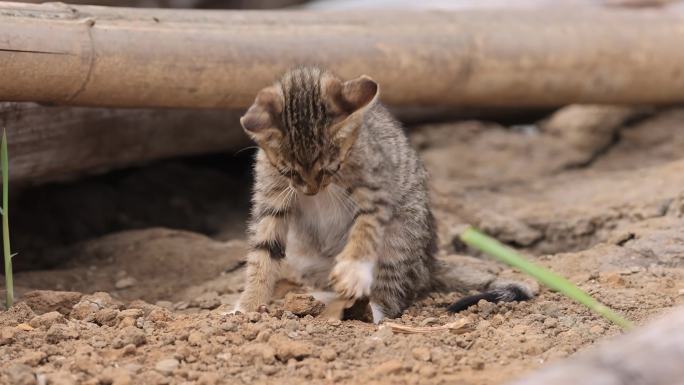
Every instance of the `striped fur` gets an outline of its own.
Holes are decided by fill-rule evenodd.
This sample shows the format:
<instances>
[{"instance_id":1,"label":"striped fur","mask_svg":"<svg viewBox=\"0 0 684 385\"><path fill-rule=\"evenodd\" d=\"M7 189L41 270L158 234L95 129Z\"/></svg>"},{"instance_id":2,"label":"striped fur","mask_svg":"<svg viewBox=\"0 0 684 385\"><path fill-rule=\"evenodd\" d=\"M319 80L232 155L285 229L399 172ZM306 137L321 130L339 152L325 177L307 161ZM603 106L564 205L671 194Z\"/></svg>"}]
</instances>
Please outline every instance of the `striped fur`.
<instances>
[{"instance_id":1,"label":"striped fur","mask_svg":"<svg viewBox=\"0 0 684 385\"><path fill-rule=\"evenodd\" d=\"M377 100L378 85L369 78L364 77L344 82L320 68L300 68L289 72L276 84L261 91L241 121L245 130L260 146L256 158L252 216L249 227L251 251L248 256L246 288L236 309L243 311L255 310L259 305L268 303L276 280L284 276L323 290L332 290L341 296L349 298L369 297L374 313L395 318L417 298L438 287L435 226L428 195L428 175L422 163L410 145L400 125Z\"/></svg>"}]
</instances>

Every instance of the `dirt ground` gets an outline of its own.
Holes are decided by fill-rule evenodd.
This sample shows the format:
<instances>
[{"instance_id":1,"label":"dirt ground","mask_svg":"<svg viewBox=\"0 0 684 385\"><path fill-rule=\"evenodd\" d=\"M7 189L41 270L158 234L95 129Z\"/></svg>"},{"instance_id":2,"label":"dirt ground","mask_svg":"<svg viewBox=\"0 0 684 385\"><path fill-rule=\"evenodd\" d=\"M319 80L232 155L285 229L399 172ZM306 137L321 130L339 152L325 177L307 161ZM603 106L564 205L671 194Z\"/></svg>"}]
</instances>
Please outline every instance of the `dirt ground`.
<instances>
[{"instance_id":1,"label":"dirt ground","mask_svg":"<svg viewBox=\"0 0 684 385\"><path fill-rule=\"evenodd\" d=\"M539 296L528 302L495 305L483 302L460 314L447 314L444 308L464 293L437 293L413 305L396 323L414 326L438 326L465 319L466 329L402 335L385 324L375 325L359 320L333 320L311 316L321 310L312 304L279 299L261 313L226 315L241 291L244 249L243 235L249 188L249 151L243 154L164 162L68 184L39 187L21 192L13 203L14 249L19 251L15 280L21 303L0 314L0 384L108 384L359 384L502 384L620 333L619 329L558 294L542 288ZM434 206L440 230L440 257L454 265L454 290L463 282L471 288L483 287L498 278L525 278L463 246L455 236L465 224L473 224L568 278L639 325L684 300L684 110L673 109L610 121L622 112L587 109L537 124L509 127L475 121L412 127L411 136L432 174Z\"/></svg>"}]
</instances>

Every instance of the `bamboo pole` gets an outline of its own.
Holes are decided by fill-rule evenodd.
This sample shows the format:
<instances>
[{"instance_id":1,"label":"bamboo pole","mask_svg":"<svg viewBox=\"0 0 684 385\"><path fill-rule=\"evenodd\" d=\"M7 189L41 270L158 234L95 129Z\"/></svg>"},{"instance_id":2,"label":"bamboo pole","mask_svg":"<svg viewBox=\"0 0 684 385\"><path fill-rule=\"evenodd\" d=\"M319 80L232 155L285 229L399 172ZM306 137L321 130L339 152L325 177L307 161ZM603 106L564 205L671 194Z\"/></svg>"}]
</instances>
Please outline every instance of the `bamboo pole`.
<instances>
[{"instance_id":1,"label":"bamboo pole","mask_svg":"<svg viewBox=\"0 0 684 385\"><path fill-rule=\"evenodd\" d=\"M383 101L398 106L556 106L570 103L667 104L684 102L684 17L684 13L661 10L588 9L472 10L449 12L423 11L365 11L325 12L303 11L216 11L139 9L75 6L58 3L41 4L0 3L0 101L33 101L87 106L243 108L250 104L257 90L273 81L282 72L295 64L316 63L328 66L344 77L354 77L366 72L381 84Z\"/></svg>"}]
</instances>

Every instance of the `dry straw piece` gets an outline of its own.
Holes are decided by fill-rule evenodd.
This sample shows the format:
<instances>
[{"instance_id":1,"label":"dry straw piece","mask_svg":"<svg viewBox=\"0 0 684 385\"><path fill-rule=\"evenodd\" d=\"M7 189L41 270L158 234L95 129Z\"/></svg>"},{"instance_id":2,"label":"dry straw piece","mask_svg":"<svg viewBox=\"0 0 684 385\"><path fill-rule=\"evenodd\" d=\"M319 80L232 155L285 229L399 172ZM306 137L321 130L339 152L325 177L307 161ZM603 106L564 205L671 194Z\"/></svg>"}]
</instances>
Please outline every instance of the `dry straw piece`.
<instances>
[{"instance_id":1,"label":"dry straw piece","mask_svg":"<svg viewBox=\"0 0 684 385\"><path fill-rule=\"evenodd\" d=\"M385 322L384 325L390 327L393 332L405 334L420 334L444 331L449 331L453 333L460 334L471 331L472 329L472 324L466 318L462 318L457 321L438 326L417 327L399 324L391 322Z\"/></svg>"}]
</instances>

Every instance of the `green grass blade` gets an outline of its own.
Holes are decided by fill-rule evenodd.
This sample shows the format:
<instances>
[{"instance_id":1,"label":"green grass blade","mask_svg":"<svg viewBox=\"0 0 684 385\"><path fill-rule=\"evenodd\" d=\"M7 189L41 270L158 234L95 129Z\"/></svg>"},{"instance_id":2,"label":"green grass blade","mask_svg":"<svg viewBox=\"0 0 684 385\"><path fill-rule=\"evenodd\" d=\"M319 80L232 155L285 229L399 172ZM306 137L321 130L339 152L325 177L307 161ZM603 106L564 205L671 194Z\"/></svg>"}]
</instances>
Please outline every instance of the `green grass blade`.
<instances>
[{"instance_id":1,"label":"green grass blade","mask_svg":"<svg viewBox=\"0 0 684 385\"><path fill-rule=\"evenodd\" d=\"M6 300L7 308L12 307L14 299L12 265L12 256L10 248L8 210L8 189L9 181L8 168L8 154L6 133L4 129L2 139L0 146L0 166L2 173L2 229L3 247L6 289Z\"/></svg>"},{"instance_id":2,"label":"green grass blade","mask_svg":"<svg viewBox=\"0 0 684 385\"><path fill-rule=\"evenodd\" d=\"M462 241L468 245L484 252L516 268L552 289L557 291L584 305L593 311L625 329L632 328L632 323L621 316L606 306L602 304L568 280L542 267L527 260L519 253L471 227L461 233L460 237Z\"/></svg>"}]
</instances>

